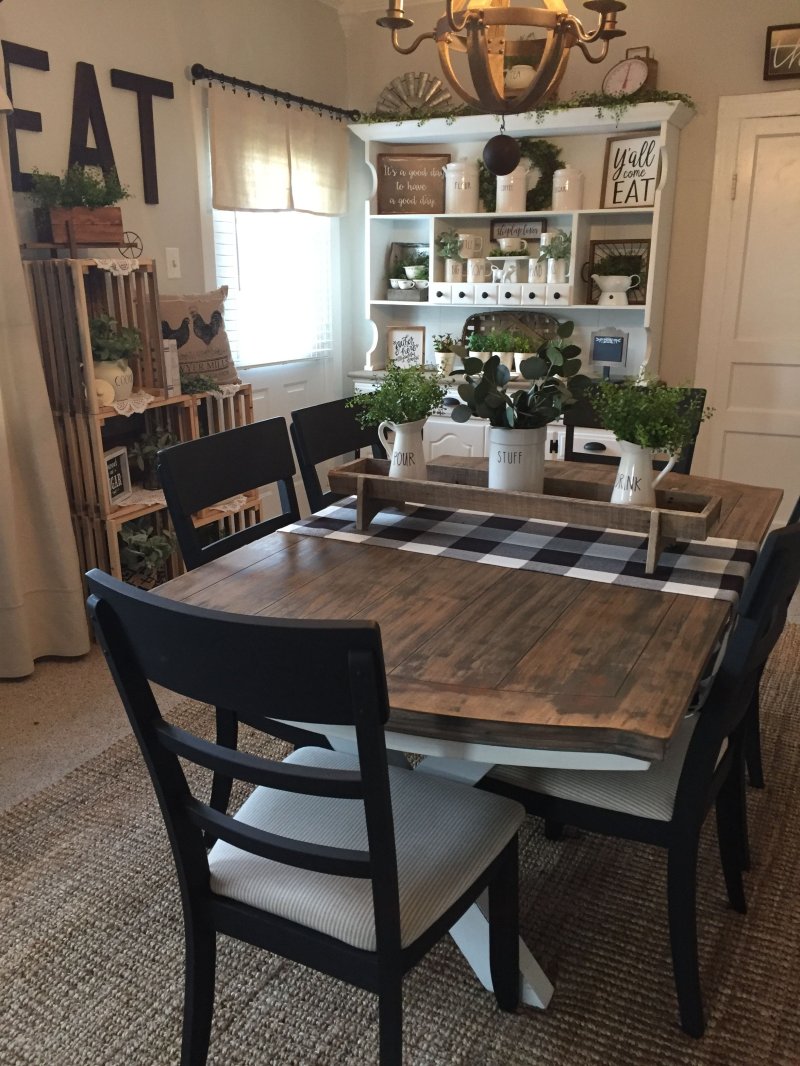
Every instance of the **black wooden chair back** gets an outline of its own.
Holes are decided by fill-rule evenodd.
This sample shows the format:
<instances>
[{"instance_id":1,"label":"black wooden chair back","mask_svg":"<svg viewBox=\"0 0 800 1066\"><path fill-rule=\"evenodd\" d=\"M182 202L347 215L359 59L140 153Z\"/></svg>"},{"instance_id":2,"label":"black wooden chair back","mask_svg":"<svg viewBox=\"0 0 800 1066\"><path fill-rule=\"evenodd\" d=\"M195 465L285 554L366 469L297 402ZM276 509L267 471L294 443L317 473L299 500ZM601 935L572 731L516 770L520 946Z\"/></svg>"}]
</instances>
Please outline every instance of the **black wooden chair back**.
<instances>
[{"instance_id":1,"label":"black wooden chair back","mask_svg":"<svg viewBox=\"0 0 800 1066\"><path fill-rule=\"evenodd\" d=\"M581 449L576 450L574 442L575 428L584 428L597 429L603 428L603 424L589 397L581 397L576 403L564 409L562 419L566 429L565 436L564 459L568 461L581 462L590 462L616 466L619 462L618 456L603 455L604 445L599 441L587 441ZM693 437L683 450L672 471L686 475L690 473L698 433L701 424L698 420ZM701 411L705 404L706 390L693 388L685 389L685 404ZM654 469L661 469L667 464L664 460L654 460Z\"/></svg>"},{"instance_id":2,"label":"black wooden chair back","mask_svg":"<svg viewBox=\"0 0 800 1066\"><path fill-rule=\"evenodd\" d=\"M385 452L378 439L377 427L362 428L357 419L355 410L347 405L347 399L340 399L291 412L291 436L311 513L315 512L337 501L342 496L330 490L323 491L316 466L321 463L339 456L347 456L352 453L359 458L361 449L370 448L374 458L385 458Z\"/></svg>"},{"instance_id":3,"label":"black wooden chair back","mask_svg":"<svg viewBox=\"0 0 800 1066\"><path fill-rule=\"evenodd\" d=\"M410 944L402 941L395 824L384 735L389 706L379 627L370 621L310 621L248 617L187 606L128 586L97 569L87 573L90 615L151 778L167 828L181 889L186 939L186 986L182 1064L200 1066L206 1061L213 1013L216 933L225 933L379 994L382 1064L400 1066L402 1042L402 977L453 924L487 886L490 893L491 970L500 1005L513 1010L518 1000L516 866L516 830L523 816L516 804L495 808L481 835L474 813L487 797L465 786L434 782L405 768L391 770L403 778L397 786L403 839L414 833L421 803L436 819L438 806L429 797L450 795L450 812L472 807L459 831L463 847L488 856L484 868L441 912ZM271 711L290 721L353 726L358 755L305 748L281 762L221 746L166 721L160 711L152 684L206 704L215 704L254 724ZM301 914L314 913L330 925L346 921L354 902L348 881L369 882L374 949L360 947L301 919L292 920L266 904L245 902L236 892L246 880L256 880L258 899L281 874L277 894L282 901L287 867L300 872ZM239 819L216 809L203 799L203 783L184 771L184 763L255 786ZM443 874L435 852L414 873L427 888L421 898L442 893L443 882L453 885L453 858ZM225 863L238 865L228 894L215 893L213 875L225 877ZM362 802L365 832L353 828L352 804L331 808L342 799ZM279 864L253 870L240 852ZM221 859L223 870L214 865L214 851L227 845L239 850ZM314 828L323 822L334 825L314 841ZM252 803L261 814L250 821L244 814ZM305 877L307 872L331 875L331 880ZM423 852L422 841L409 849L416 856ZM354 840L366 840L366 847L347 846ZM207 838L218 842L207 854Z\"/></svg>"},{"instance_id":4,"label":"black wooden chair back","mask_svg":"<svg viewBox=\"0 0 800 1066\"><path fill-rule=\"evenodd\" d=\"M284 418L271 418L163 449L158 454L158 471L172 522L186 567L190 570L253 541L298 518L299 512L293 480L296 468ZM271 484L277 484L282 510L281 514L246 527L210 543L205 543L193 521L193 514L229 498Z\"/></svg>"}]
</instances>

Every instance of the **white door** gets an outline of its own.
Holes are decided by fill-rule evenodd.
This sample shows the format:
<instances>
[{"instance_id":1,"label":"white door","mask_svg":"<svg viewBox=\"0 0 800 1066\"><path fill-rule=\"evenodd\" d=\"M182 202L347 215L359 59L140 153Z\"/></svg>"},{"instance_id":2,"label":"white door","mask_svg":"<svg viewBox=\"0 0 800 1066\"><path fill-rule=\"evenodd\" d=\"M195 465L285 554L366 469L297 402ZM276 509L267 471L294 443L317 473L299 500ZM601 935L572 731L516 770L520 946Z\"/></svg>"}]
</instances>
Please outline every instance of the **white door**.
<instances>
[{"instance_id":1,"label":"white door","mask_svg":"<svg viewBox=\"0 0 800 1066\"><path fill-rule=\"evenodd\" d=\"M800 493L800 91L725 98L720 103L716 159L696 376L696 385L708 388L708 403L716 409L713 417L701 430L693 471L728 480L782 487L786 495L778 518L786 516Z\"/></svg>"}]
</instances>

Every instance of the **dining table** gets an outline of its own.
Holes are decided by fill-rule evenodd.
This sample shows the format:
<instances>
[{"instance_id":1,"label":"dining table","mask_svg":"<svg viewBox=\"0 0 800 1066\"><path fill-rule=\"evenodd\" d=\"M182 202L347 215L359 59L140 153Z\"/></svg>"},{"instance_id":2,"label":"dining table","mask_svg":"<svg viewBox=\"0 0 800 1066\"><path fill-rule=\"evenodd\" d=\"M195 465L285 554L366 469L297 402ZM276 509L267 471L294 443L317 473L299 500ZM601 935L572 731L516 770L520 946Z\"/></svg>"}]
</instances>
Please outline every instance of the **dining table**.
<instances>
[{"instance_id":1,"label":"dining table","mask_svg":"<svg viewBox=\"0 0 800 1066\"><path fill-rule=\"evenodd\" d=\"M661 492L720 498L718 520L707 539L664 554L654 575L644 574L646 546L629 533L572 527L493 513L493 491L487 489L482 509L437 511L437 507L407 503L378 514L368 530L356 528L354 501L346 500L169 581L157 588L158 594L186 604L252 616L316 619L370 619L380 625L391 711L385 731L387 748L417 756L414 769L475 783L496 764L642 772L664 756L702 680L710 674L742 586L782 501L780 489L670 473L660 483ZM450 932L482 982L490 989L485 903L474 906ZM544 466L549 485L589 481L610 491L616 470L600 464L549 461ZM526 1003L545 1008L554 988L526 945L520 941L521 994ZM352 732L324 727L334 748L352 745ZM702 574L690 574L698 558Z\"/></svg>"}]
</instances>

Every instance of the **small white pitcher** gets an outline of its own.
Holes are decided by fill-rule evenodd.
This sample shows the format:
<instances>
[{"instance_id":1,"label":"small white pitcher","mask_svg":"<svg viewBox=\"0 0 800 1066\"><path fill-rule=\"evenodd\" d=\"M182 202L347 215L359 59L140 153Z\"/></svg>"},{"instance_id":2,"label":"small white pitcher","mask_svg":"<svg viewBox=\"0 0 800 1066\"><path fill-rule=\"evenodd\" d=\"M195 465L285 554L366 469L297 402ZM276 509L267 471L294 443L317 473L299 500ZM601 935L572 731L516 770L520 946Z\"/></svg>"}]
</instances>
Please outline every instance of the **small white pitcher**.
<instances>
[{"instance_id":1,"label":"small white pitcher","mask_svg":"<svg viewBox=\"0 0 800 1066\"><path fill-rule=\"evenodd\" d=\"M655 487L674 466L678 456L671 456L665 467L654 477L652 464L653 452L634 443L618 440L622 454L610 501L615 504L642 506L656 506Z\"/></svg>"},{"instance_id":2,"label":"small white pitcher","mask_svg":"<svg viewBox=\"0 0 800 1066\"><path fill-rule=\"evenodd\" d=\"M382 421L378 427L378 437L387 454L391 456L389 476L408 479L427 480L427 472L423 449L422 431L426 418L413 422L398 424L389 421ZM390 431L394 433L393 445L387 436Z\"/></svg>"}]
</instances>

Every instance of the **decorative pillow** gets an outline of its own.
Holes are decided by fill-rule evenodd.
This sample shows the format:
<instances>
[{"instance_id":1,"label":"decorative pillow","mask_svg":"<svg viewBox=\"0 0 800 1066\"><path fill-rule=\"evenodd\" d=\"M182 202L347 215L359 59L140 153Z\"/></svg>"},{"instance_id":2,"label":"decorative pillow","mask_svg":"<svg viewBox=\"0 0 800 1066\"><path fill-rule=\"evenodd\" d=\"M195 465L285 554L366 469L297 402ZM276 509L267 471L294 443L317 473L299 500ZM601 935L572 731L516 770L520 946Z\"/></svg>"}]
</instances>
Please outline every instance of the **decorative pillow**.
<instances>
[{"instance_id":1,"label":"decorative pillow","mask_svg":"<svg viewBox=\"0 0 800 1066\"><path fill-rule=\"evenodd\" d=\"M160 294L159 299L160 313L163 339L176 339L181 373L192 377L200 375L210 378L220 385L240 383L233 361L224 321L224 301L228 292L227 285L207 293L194 295L180 295Z\"/></svg>"}]
</instances>

